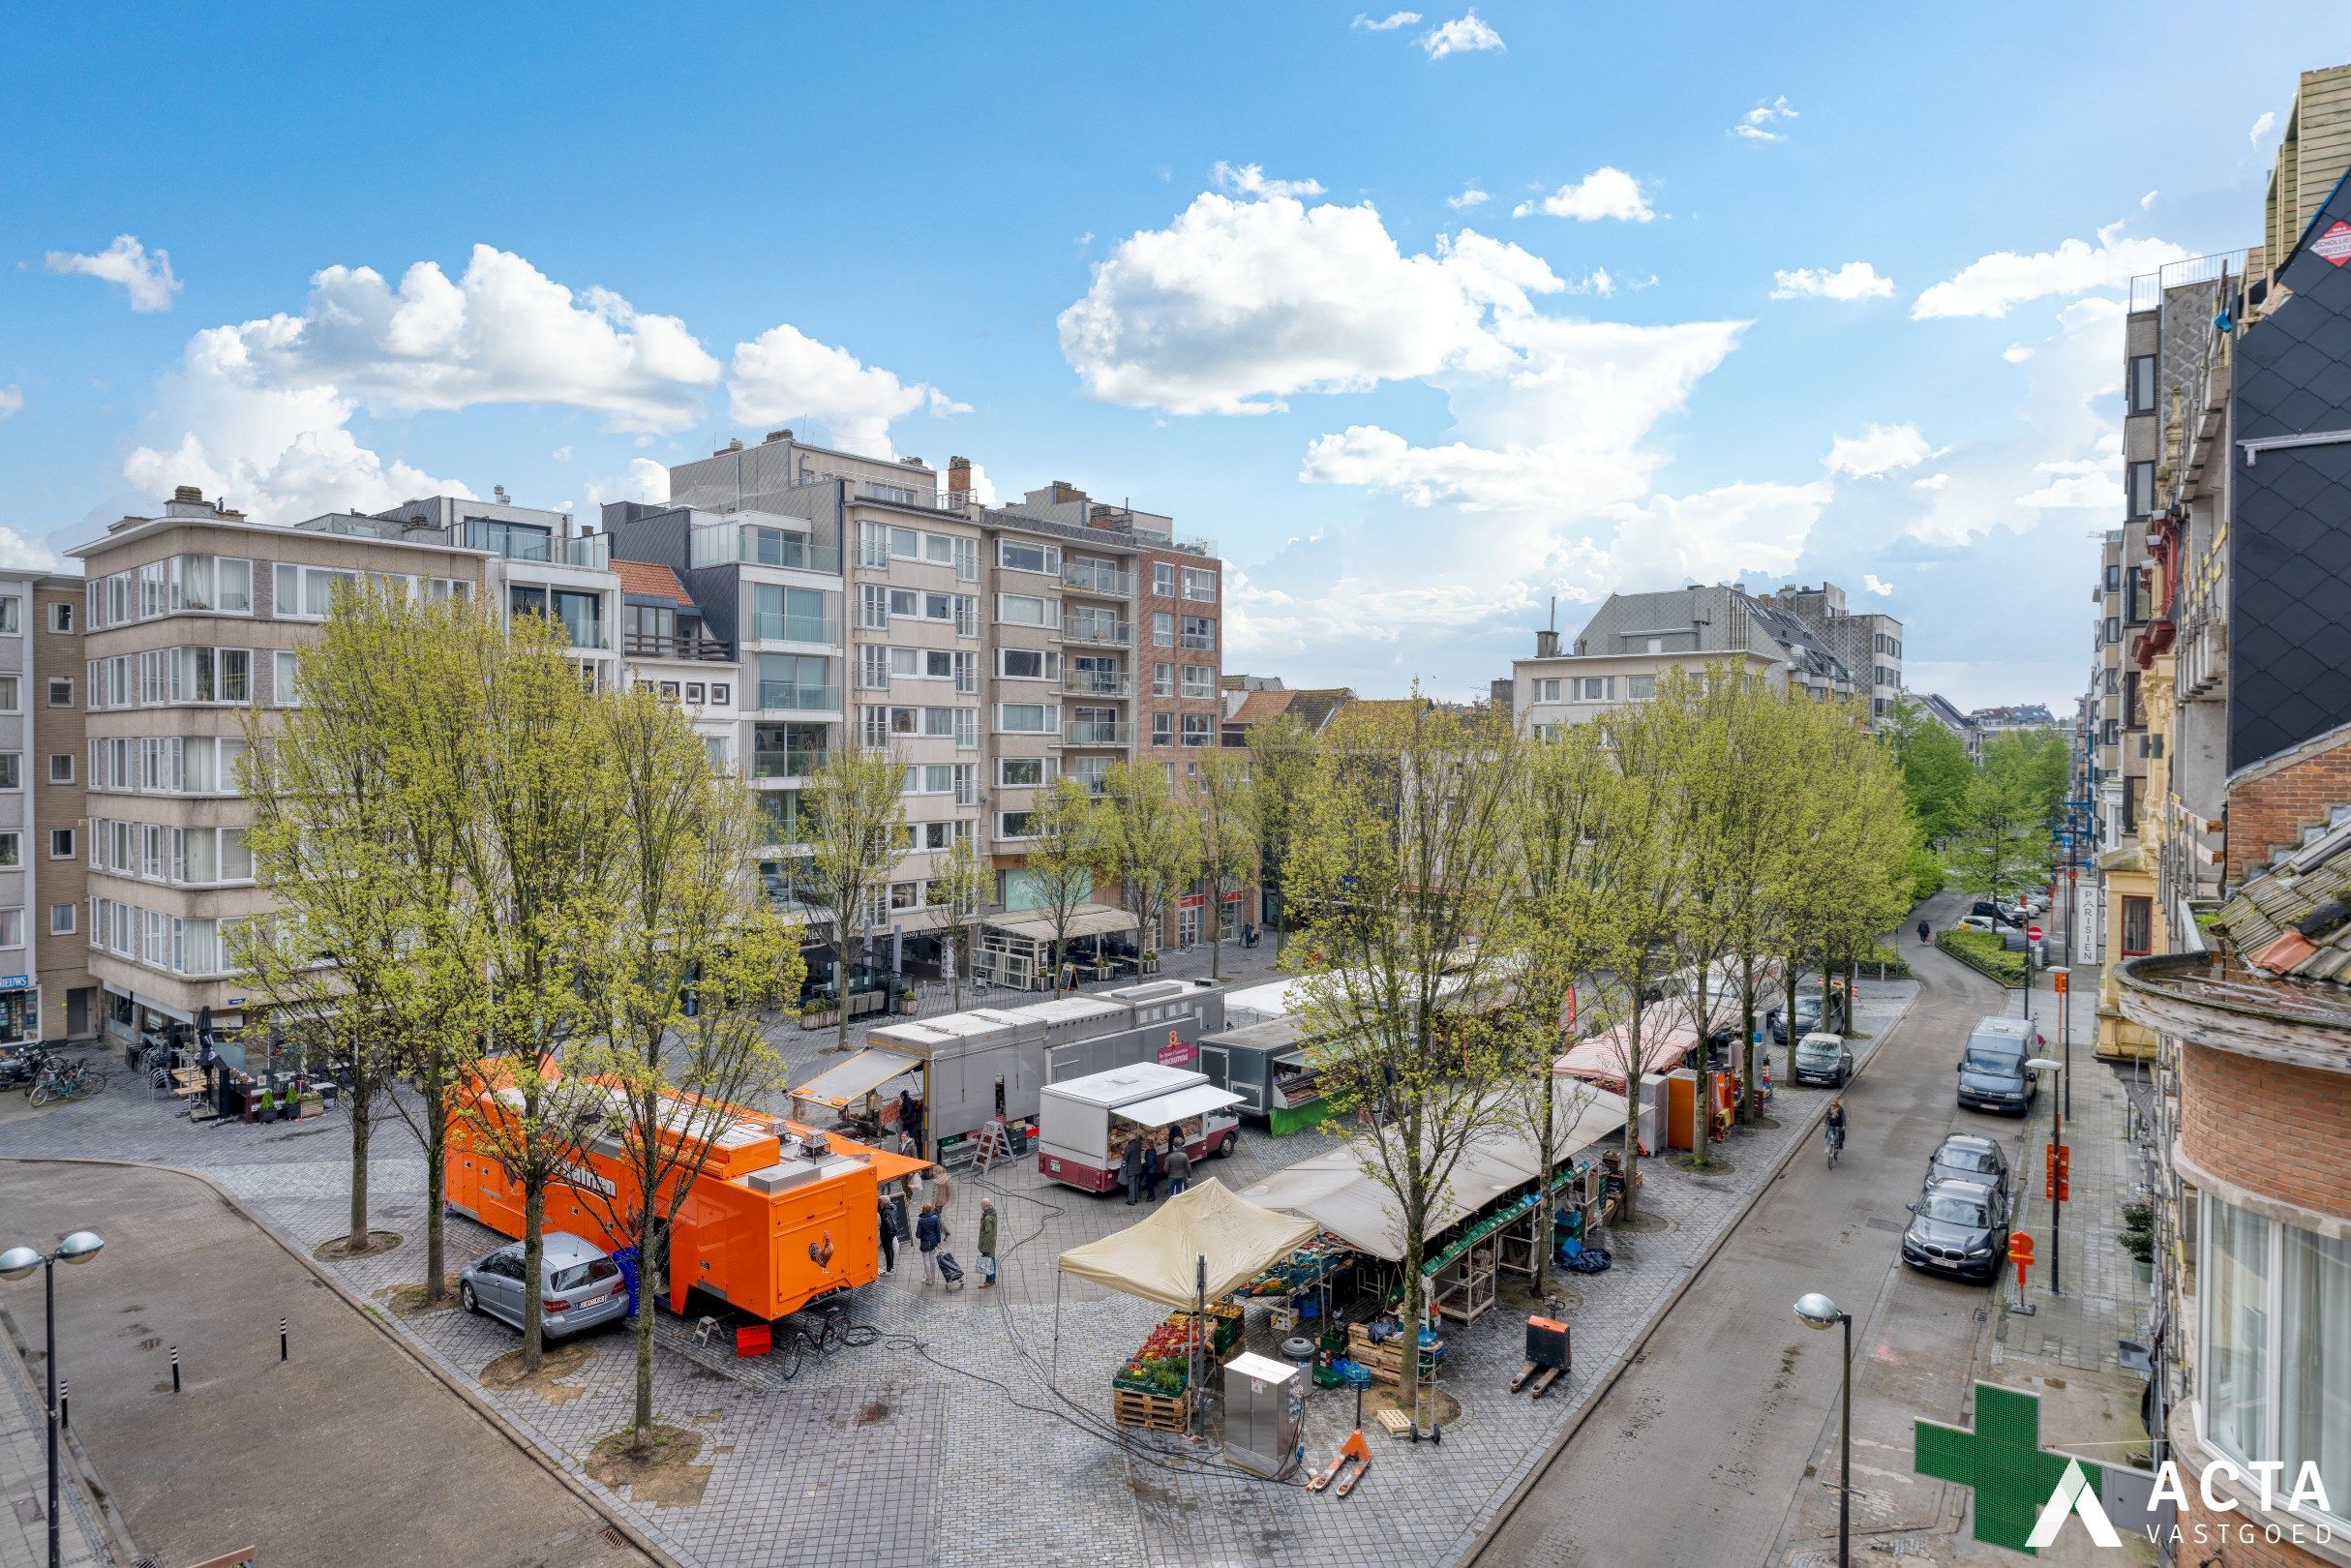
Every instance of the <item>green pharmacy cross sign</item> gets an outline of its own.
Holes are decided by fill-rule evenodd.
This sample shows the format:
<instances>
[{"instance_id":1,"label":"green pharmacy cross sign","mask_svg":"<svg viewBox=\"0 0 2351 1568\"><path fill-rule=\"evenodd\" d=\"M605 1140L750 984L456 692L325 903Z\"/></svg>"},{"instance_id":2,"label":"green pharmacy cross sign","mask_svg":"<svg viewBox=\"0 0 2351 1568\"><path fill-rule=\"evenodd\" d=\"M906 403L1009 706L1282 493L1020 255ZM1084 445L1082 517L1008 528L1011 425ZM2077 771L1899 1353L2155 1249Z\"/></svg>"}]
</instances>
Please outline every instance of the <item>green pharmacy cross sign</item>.
<instances>
[{"instance_id":1,"label":"green pharmacy cross sign","mask_svg":"<svg viewBox=\"0 0 2351 1568\"><path fill-rule=\"evenodd\" d=\"M1914 1467L1919 1474L1974 1490L1974 1538L1988 1544L2033 1553L2032 1536L2044 1507L2050 1503L2069 1466L2078 1466L2092 1497L2098 1495L2103 1473L2099 1465L2040 1448L2039 1396L1977 1382L1974 1432L1919 1418L1914 1429Z\"/></svg>"}]
</instances>

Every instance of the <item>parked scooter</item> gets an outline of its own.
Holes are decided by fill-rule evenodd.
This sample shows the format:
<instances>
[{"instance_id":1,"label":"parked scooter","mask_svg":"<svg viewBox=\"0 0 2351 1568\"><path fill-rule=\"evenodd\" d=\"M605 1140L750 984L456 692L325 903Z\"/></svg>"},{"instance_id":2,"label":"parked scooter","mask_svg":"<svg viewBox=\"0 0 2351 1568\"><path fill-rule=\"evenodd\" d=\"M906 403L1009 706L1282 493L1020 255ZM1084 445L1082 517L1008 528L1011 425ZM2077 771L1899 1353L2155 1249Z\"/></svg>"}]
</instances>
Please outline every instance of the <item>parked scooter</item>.
<instances>
[{"instance_id":1,"label":"parked scooter","mask_svg":"<svg viewBox=\"0 0 2351 1568\"><path fill-rule=\"evenodd\" d=\"M37 1045L28 1044L0 1054L0 1090L16 1090L28 1087L53 1059L53 1054Z\"/></svg>"}]
</instances>

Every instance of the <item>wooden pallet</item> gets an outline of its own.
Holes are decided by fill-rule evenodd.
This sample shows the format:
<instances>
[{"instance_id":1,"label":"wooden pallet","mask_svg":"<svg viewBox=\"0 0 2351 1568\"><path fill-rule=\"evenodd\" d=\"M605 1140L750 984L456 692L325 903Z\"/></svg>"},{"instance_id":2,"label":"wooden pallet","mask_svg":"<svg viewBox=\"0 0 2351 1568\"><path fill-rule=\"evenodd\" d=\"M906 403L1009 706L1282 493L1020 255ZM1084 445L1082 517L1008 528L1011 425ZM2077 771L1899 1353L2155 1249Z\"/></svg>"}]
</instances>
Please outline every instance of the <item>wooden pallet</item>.
<instances>
[{"instance_id":1,"label":"wooden pallet","mask_svg":"<svg viewBox=\"0 0 2351 1568\"><path fill-rule=\"evenodd\" d=\"M1119 1425L1164 1432L1181 1432L1188 1430L1192 1396L1190 1391L1172 1399L1129 1390L1113 1388L1113 1419Z\"/></svg>"}]
</instances>

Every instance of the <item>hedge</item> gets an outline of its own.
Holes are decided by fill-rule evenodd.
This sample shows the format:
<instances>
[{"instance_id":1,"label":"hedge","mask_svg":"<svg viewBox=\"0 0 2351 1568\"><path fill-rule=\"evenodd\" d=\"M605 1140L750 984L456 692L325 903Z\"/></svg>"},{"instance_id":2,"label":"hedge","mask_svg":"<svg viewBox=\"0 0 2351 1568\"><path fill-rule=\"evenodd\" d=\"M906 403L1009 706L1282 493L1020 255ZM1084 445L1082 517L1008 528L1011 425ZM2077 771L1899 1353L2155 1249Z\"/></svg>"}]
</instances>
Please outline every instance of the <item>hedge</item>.
<instances>
[{"instance_id":1,"label":"hedge","mask_svg":"<svg viewBox=\"0 0 2351 1568\"><path fill-rule=\"evenodd\" d=\"M2009 988L2021 989L2025 982L2025 953L2004 950L2003 936L1965 927L1952 927L1943 930L1936 938L1937 946L1946 953Z\"/></svg>"},{"instance_id":2,"label":"hedge","mask_svg":"<svg viewBox=\"0 0 2351 1568\"><path fill-rule=\"evenodd\" d=\"M1870 955L1860 960L1858 967L1862 973L1881 979L1905 980L1913 978L1913 970L1906 957L1894 949L1882 945L1875 948Z\"/></svg>"}]
</instances>

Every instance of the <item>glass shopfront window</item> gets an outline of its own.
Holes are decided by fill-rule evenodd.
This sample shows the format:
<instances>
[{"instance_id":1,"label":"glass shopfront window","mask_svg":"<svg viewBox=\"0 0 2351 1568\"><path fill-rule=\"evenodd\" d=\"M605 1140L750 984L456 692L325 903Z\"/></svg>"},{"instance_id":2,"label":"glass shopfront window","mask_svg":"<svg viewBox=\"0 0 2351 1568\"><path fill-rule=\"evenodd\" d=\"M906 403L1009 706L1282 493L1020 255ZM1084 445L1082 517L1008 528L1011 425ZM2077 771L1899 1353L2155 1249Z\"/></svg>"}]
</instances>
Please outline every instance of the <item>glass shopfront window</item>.
<instances>
[{"instance_id":1,"label":"glass shopfront window","mask_svg":"<svg viewBox=\"0 0 2351 1568\"><path fill-rule=\"evenodd\" d=\"M2208 1194L2204 1201L2203 1261L2199 1274L2201 1324L2200 1389L2206 1440L2241 1466L2276 1461L2285 1466L2281 1497L2306 1463L2315 1463L2338 1529L2351 1520L2351 1243L2274 1221Z\"/></svg>"}]
</instances>

